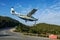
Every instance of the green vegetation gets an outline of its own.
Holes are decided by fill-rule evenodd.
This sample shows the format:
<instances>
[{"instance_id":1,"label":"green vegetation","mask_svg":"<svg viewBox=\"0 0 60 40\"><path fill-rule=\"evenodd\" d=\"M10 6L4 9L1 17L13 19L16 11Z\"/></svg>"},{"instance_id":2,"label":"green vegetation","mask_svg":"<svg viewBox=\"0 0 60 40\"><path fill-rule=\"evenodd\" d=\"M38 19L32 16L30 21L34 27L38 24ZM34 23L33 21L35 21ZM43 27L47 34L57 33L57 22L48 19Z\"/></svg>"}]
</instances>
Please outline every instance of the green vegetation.
<instances>
[{"instance_id":1,"label":"green vegetation","mask_svg":"<svg viewBox=\"0 0 60 40\"><path fill-rule=\"evenodd\" d=\"M21 25L16 28L18 31L24 32L27 32L37 34L48 34L46 33L51 34L60 34L60 26L54 25L43 23L38 23L40 24L36 24L36 26L31 26L31 27L21 24L23 25L19 24Z\"/></svg>"},{"instance_id":2,"label":"green vegetation","mask_svg":"<svg viewBox=\"0 0 60 40\"><path fill-rule=\"evenodd\" d=\"M23 24L21 22L20 25L18 25L15 31L18 32L29 32L30 27Z\"/></svg>"},{"instance_id":3,"label":"green vegetation","mask_svg":"<svg viewBox=\"0 0 60 40\"><path fill-rule=\"evenodd\" d=\"M38 33L39 34L43 33L44 34L48 33L55 34L60 34L60 26L54 25L43 23L38 23L40 24L36 24L36 26L31 27L31 31L32 29L31 33L33 30L33 33Z\"/></svg>"},{"instance_id":4,"label":"green vegetation","mask_svg":"<svg viewBox=\"0 0 60 40\"><path fill-rule=\"evenodd\" d=\"M36 24L36 26L29 26L31 27L21 24L23 25L21 25L16 28L17 30L15 31L22 32L26 35L30 35L37 36L48 37L48 35L52 34L59 35L60 35L60 26L56 25L49 24L43 23L38 23L40 24Z\"/></svg>"},{"instance_id":5,"label":"green vegetation","mask_svg":"<svg viewBox=\"0 0 60 40\"><path fill-rule=\"evenodd\" d=\"M19 21L16 20L9 17L4 16L0 16L0 28L10 27L14 27L19 24Z\"/></svg>"},{"instance_id":6,"label":"green vegetation","mask_svg":"<svg viewBox=\"0 0 60 40\"><path fill-rule=\"evenodd\" d=\"M37 24L34 26L28 26L23 24L16 20L9 17L6 17L0 16L0 28L10 27L14 27L17 26L15 31L18 32L23 32L24 34L37 36L42 36L46 37L50 34L53 34L60 35L60 26L51 24L41 23Z\"/></svg>"}]
</instances>

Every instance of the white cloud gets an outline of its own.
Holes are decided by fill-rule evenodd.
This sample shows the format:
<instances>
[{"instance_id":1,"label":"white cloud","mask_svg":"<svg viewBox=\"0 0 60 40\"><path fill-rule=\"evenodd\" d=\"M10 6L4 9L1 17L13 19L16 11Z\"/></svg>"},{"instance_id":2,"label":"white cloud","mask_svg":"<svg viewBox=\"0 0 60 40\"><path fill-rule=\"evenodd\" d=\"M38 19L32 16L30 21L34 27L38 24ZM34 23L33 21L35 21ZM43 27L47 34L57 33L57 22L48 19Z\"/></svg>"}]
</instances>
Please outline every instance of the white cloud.
<instances>
[{"instance_id":1,"label":"white cloud","mask_svg":"<svg viewBox=\"0 0 60 40\"><path fill-rule=\"evenodd\" d=\"M13 6L19 11L19 9L21 13L26 14L32 9L31 5L30 5L26 7L25 7L22 5L18 3Z\"/></svg>"},{"instance_id":2,"label":"white cloud","mask_svg":"<svg viewBox=\"0 0 60 40\"><path fill-rule=\"evenodd\" d=\"M13 6L16 8L21 8L23 6L21 4L17 3Z\"/></svg>"},{"instance_id":3,"label":"white cloud","mask_svg":"<svg viewBox=\"0 0 60 40\"><path fill-rule=\"evenodd\" d=\"M56 4L49 7L49 9L51 9L53 11L60 11L60 2L56 3Z\"/></svg>"},{"instance_id":4,"label":"white cloud","mask_svg":"<svg viewBox=\"0 0 60 40\"><path fill-rule=\"evenodd\" d=\"M55 5L53 5L48 8L52 8L59 7L60 5L60 0L59 2L54 4Z\"/></svg>"},{"instance_id":5,"label":"white cloud","mask_svg":"<svg viewBox=\"0 0 60 40\"><path fill-rule=\"evenodd\" d=\"M0 5L5 6L7 4L3 3L0 3Z\"/></svg>"},{"instance_id":6,"label":"white cloud","mask_svg":"<svg viewBox=\"0 0 60 40\"><path fill-rule=\"evenodd\" d=\"M39 18L38 22L40 22L52 24L60 25L60 2L57 3L49 7L44 10L43 11Z\"/></svg>"},{"instance_id":7,"label":"white cloud","mask_svg":"<svg viewBox=\"0 0 60 40\"><path fill-rule=\"evenodd\" d=\"M58 7L57 6L59 5L55 5L55 7L54 6L53 6L49 8L44 10L41 15L39 21L40 22L48 23L53 24L60 25L60 9L59 12L54 10L57 10L54 8L56 7L57 9L58 10L60 8ZM50 9L51 8L53 9Z\"/></svg>"}]
</instances>

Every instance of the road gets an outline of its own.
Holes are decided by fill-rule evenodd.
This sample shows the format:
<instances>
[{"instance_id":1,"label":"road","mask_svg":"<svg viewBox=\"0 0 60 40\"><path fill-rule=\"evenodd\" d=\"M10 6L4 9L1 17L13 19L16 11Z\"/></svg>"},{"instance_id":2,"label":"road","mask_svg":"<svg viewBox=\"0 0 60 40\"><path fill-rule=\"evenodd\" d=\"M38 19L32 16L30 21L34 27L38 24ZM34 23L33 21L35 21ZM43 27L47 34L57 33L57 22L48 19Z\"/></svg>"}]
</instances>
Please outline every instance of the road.
<instances>
[{"instance_id":1,"label":"road","mask_svg":"<svg viewBox=\"0 0 60 40\"><path fill-rule=\"evenodd\" d=\"M4 31L0 31L0 40L52 40L52 39L41 37L28 36L24 35L22 33L12 32L8 31L10 30L2 30ZM54 40L55 40L55 39L54 38Z\"/></svg>"}]
</instances>

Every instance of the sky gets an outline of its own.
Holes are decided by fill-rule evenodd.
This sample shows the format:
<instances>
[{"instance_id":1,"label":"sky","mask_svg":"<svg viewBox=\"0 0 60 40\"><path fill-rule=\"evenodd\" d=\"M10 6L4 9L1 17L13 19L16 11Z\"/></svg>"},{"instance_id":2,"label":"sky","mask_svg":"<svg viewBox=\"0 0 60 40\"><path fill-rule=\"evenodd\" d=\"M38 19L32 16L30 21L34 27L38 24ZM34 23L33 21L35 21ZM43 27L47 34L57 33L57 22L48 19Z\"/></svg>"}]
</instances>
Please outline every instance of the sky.
<instances>
[{"instance_id":1,"label":"sky","mask_svg":"<svg viewBox=\"0 0 60 40\"><path fill-rule=\"evenodd\" d=\"M60 0L0 0L0 16L7 16L15 19L19 21L24 24L29 25L33 25L35 23L30 21L26 22L22 19L21 19L16 16L11 14L10 11L11 7L13 6L15 10L16 11L20 13L20 14L27 15L32 9L36 8L37 10L35 14L33 15L32 16L38 19L37 23L46 23L51 24L60 25Z\"/></svg>"}]
</instances>

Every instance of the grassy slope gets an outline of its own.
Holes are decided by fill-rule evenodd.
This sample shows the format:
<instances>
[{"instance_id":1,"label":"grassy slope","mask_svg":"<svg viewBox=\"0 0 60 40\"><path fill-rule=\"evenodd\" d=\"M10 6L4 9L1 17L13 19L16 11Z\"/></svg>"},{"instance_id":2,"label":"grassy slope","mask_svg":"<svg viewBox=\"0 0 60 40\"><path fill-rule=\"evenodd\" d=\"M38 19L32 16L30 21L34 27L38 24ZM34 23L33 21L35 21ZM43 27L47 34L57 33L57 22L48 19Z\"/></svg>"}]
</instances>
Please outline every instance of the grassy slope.
<instances>
[{"instance_id":1,"label":"grassy slope","mask_svg":"<svg viewBox=\"0 0 60 40\"><path fill-rule=\"evenodd\" d=\"M40 24L36 24L36 26L33 26L32 29L39 31L36 33L47 33L58 34L60 33L60 26L56 25L49 24L43 23L38 23Z\"/></svg>"},{"instance_id":2,"label":"grassy slope","mask_svg":"<svg viewBox=\"0 0 60 40\"><path fill-rule=\"evenodd\" d=\"M19 24L19 21L16 20L9 17L4 16L0 16L0 28L9 27L13 27Z\"/></svg>"},{"instance_id":3,"label":"grassy slope","mask_svg":"<svg viewBox=\"0 0 60 40\"><path fill-rule=\"evenodd\" d=\"M36 24L36 26L28 27L30 26L23 25L23 24L17 27L17 31L27 32L37 34L44 34L48 33L53 34L60 34L60 26L56 25L49 24L43 23L38 23L40 24Z\"/></svg>"}]
</instances>

